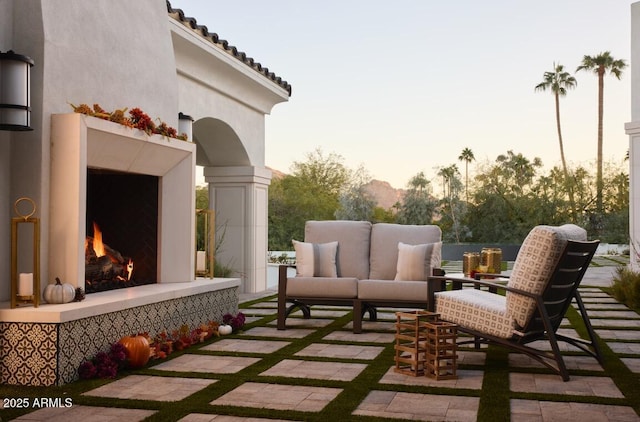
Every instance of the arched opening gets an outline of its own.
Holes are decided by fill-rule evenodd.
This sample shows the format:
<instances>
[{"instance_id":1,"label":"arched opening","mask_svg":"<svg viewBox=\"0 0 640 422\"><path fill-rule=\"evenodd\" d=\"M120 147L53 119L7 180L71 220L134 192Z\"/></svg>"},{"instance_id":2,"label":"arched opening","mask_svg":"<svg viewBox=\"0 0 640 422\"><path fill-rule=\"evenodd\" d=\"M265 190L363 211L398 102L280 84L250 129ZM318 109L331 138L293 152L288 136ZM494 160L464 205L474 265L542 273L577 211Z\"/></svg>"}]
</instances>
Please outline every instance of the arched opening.
<instances>
[{"instance_id":1,"label":"arched opening","mask_svg":"<svg viewBox=\"0 0 640 422\"><path fill-rule=\"evenodd\" d=\"M232 127L223 121L215 118L208 117L195 121L193 127L193 141L197 144L196 159L196 165L204 167L229 166L249 166L251 163L247 152L240 139Z\"/></svg>"}]
</instances>

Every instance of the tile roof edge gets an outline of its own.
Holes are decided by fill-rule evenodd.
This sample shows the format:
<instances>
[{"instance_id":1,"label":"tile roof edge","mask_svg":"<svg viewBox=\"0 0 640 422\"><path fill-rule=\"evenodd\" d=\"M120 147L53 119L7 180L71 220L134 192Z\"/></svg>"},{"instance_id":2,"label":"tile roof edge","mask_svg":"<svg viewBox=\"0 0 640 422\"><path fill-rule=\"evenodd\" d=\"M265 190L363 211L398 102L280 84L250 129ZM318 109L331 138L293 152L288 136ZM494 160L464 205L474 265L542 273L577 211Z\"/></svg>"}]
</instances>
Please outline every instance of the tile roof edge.
<instances>
[{"instance_id":1,"label":"tile roof edge","mask_svg":"<svg viewBox=\"0 0 640 422\"><path fill-rule=\"evenodd\" d=\"M290 97L292 93L292 88L290 84L261 64L250 57L244 52L238 50L235 46L229 45L227 40L220 39L217 33L209 32L207 27L203 25L198 25L196 19L192 17L186 17L182 9L175 9L170 5L170 0L166 0L168 16L191 28L195 32L212 43L218 46L231 55L260 74L264 76L287 91Z\"/></svg>"}]
</instances>

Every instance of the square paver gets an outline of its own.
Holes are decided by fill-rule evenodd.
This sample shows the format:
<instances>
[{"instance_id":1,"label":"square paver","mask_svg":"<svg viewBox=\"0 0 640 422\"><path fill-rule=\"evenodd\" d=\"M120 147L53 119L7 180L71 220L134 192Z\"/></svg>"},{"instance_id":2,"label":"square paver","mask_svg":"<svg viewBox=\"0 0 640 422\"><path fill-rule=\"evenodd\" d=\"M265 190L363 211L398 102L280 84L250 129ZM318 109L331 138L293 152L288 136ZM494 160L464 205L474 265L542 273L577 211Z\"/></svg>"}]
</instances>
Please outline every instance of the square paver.
<instances>
[{"instance_id":1,"label":"square paver","mask_svg":"<svg viewBox=\"0 0 640 422\"><path fill-rule=\"evenodd\" d=\"M185 372L212 373L222 373L220 374L236 373L261 360L260 358L225 356L199 355L193 354L185 354L183 355L162 363L153 367L153 369L164 371Z\"/></svg>"},{"instance_id":2,"label":"square paver","mask_svg":"<svg viewBox=\"0 0 640 422\"><path fill-rule=\"evenodd\" d=\"M70 407L55 407L43 408L17 418L12 420L19 421L34 421L57 422L83 421L120 422L135 422L144 420L157 412L154 410L150 410L119 408L78 405L74 405Z\"/></svg>"},{"instance_id":3,"label":"square paver","mask_svg":"<svg viewBox=\"0 0 640 422\"><path fill-rule=\"evenodd\" d=\"M640 358L621 358L621 360L627 367L630 370L635 373L640 373Z\"/></svg>"},{"instance_id":4,"label":"square paver","mask_svg":"<svg viewBox=\"0 0 640 422\"><path fill-rule=\"evenodd\" d=\"M568 370L574 370L602 371L604 370L595 358L588 356L579 356L567 355L562 357ZM519 353L509 353L509 365L512 367L519 367L526 368L524 367L539 368L546 368L543 364L526 355Z\"/></svg>"},{"instance_id":5,"label":"square paver","mask_svg":"<svg viewBox=\"0 0 640 422\"><path fill-rule=\"evenodd\" d=\"M213 414L200 414L194 413L186 416L178 420L178 422L264 422L294 422L289 420L277 419L271 419L252 417L235 416L225 415L224 416Z\"/></svg>"},{"instance_id":6,"label":"square paver","mask_svg":"<svg viewBox=\"0 0 640 422\"><path fill-rule=\"evenodd\" d=\"M334 322L334 319L325 319L312 317L312 318L307 319L300 317L288 317L286 320L286 327L305 328L320 328L325 327ZM275 320L269 323L270 326L275 326L278 324ZM333 310L329 312L334 312ZM315 312L313 315L315 316Z\"/></svg>"},{"instance_id":7,"label":"square paver","mask_svg":"<svg viewBox=\"0 0 640 422\"><path fill-rule=\"evenodd\" d=\"M372 322L365 318L362 323L362 327L363 331L391 331L395 332L395 322L387 321L376 321ZM344 330L345 329L353 330L353 321L344 326Z\"/></svg>"},{"instance_id":8,"label":"square paver","mask_svg":"<svg viewBox=\"0 0 640 422\"><path fill-rule=\"evenodd\" d=\"M216 382L216 380L194 378L172 377L163 377L143 375L131 375L115 381L84 393L82 395L101 397L161 401L179 401L196 392Z\"/></svg>"},{"instance_id":9,"label":"square paver","mask_svg":"<svg viewBox=\"0 0 640 422\"><path fill-rule=\"evenodd\" d=\"M395 339L395 334L391 333L365 332L359 334L355 334L351 331L341 330L335 330L323 338L323 340L336 341L342 341L352 343L380 343L387 344L393 342Z\"/></svg>"},{"instance_id":10,"label":"square paver","mask_svg":"<svg viewBox=\"0 0 640 422\"><path fill-rule=\"evenodd\" d=\"M395 366L392 366L379 381L380 384L392 384L418 386L451 388L477 390L481 390L482 386L484 372L479 370L464 370L458 369L456 372L458 379L441 380L437 380L424 376L414 376L402 374L395 371Z\"/></svg>"},{"instance_id":11,"label":"square paver","mask_svg":"<svg viewBox=\"0 0 640 422\"><path fill-rule=\"evenodd\" d=\"M479 397L469 397L438 395L374 390L370 392L353 413L353 415L396 419L452 421L476 421L479 402Z\"/></svg>"},{"instance_id":12,"label":"square paver","mask_svg":"<svg viewBox=\"0 0 640 422\"><path fill-rule=\"evenodd\" d=\"M640 340L640 330L629 330L625 329L617 330L602 329L598 329L594 331L603 339L612 340Z\"/></svg>"},{"instance_id":13,"label":"square paver","mask_svg":"<svg viewBox=\"0 0 640 422\"><path fill-rule=\"evenodd\" d=\"M247 382L241 385L217 399L209 403L213 405L222 405L285 410L292 410L306 412L319 412L344 390L337 388L317 387L293 385L271 384Z\"/></svg>"},{"instance_id":14,"label":"square paver","mask_svg":"<svg viewBox=\"0 0 640 422\"><path fill-rule=\"evenodd\" d=\"M321 318L336 318L344 316L351 311L346 310L318 309L312 309L311 313L312 319L320 317ZM302 317L303 314L301 310L298 310L290 314L290 316L297 317Z\"/></svg>"},{"instance_id":15,"label":"square paver","mask_svg":"<svg viewBox=\"0 0 640 422\"><path fill-rule=\"evenodd\" d=\"M640 329L640 319L628 320L630 319L590 319L592 326L598 328L621 328Z\"/></svg>"},{"instance_id":16,"label":"square paver","mask_svg":"<svg viewBox=\"0 0 640 422\"><path fill-rule=\"evenodd\" d=\"M269 369L260 374L263 376L274 376L298 378L306 378L339 381L352 381L356 377L366 368L365 364L352 363L330 362L310 361L286 359L278 363Z\"/></svg>"},{"instance_id":17,"label":"square paver","mask_svg":"<svg viewBox=\"0 0 640 422\"><path fill-rule=\"evenodd\" d=\"M611 378L605 377L581 376L571 376L570 381L564 382L559 375L512 373L510 375L510 390L516 392L521 392L568 395L593 396L601 397L622 398L624 397L614 383Z\"/></svg>"},{"instance_id":18,"label":"square paver","mask_svg":"<svg viewBox=\"0 0 640 422\"><path fill-rule=\"evenodd\" d=\"M360 359L369 360L375 359L384 349L384 347L375 346L353 345L341 345L333 344L313 343L295 354L295 356L307 356L329 358Z\"/></svg>"},{"instance_id":19,"label":"square paver","mask_svg":"<svg viewBox=\"0 0 640 422\"><path fill-rule=\"evenodd\" d=\"M607 342L607 344L615 353L622 354L640 354L640 343L634 343L612 342Z\"/></svg>"},{"instance_id":20,"label":"square paver","mask_svg":"<svg viewBox=\"0 0 640 422\"><path fill-rule=\"evenodd\" d=\"M249 308L245 309L242 309L242 313L246 316L252 316L261 315L259 316L271 315L275 314L275 310L274 309L254 308Z\"/></svg>"},{"instance_id":21,"label":"square paver","mask_svg":"<svg viewBox=\"0 0 640 422\"><path fill-rule=\"evenodd\" d=\"M624 406L593 404L587 403L538 401L519 399L510 400L511 422L545 421L601 421L603 422L638 421L639 419L632 407Z\"/></svg>"},{"instance_id":22,"label":"square paver","mask_svg":"<svg viewBox=\"0 0 640 422\"><path fill-rule=\"evenodd\" d=\"M255 327L243 332L241 335L249 336L262 337L287 338L302 338L316 331L312 329L292 328L284 330L279 330L275 327L268 326L270 327Z\"/></svg>"},{"instance_id":23,"label":"square paver","mask_svg":"<svg viewBox=\"0 0 640 422\"><path fill-rule=\"evenodd\" d=\"M255 353L267 354L272 353L292 343L284 341L256 340L235 338L233 339L224 339L213 343L200 349L202 350L211 351L232 352Z\"/></svg>"},{"instance_id":24,"label":"square paver","mask_svg":"<svg viewBox=\"0 0 640 422\"><path fill-rule=\"evenodd\" d=\"M590 318L612 318L639 319L640 317L636 312L629 310L588 310L587 313Z\"/></svg>"}]
</instances>

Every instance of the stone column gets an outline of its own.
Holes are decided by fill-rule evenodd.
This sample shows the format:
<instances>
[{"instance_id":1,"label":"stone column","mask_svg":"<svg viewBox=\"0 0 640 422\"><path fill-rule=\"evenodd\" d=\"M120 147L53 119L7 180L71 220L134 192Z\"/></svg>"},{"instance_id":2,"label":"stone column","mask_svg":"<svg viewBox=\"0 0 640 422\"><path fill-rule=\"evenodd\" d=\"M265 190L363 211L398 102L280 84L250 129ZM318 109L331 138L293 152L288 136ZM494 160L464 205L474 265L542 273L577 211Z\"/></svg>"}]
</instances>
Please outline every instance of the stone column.
<instances>
[{"instance_id":1,"label":"stone column","mask_svg":"<svg viewBox=\"0 0 640 422\"><path fill-rule=\"evenodd\" d=\"M640 201L640 166L640 40L640 1L631 5L631 61L630 65L631 81L631 122L625 125L626 134L629 135L629 197L630 251L630 266L635 271L640 271Z\"/></svg>"},{"instance_id":2,"label":"stone column","mask_svg":"<svg viewBox=\"0 0 640 422\"><path fill-rule=\"evenodd\" d=\"M267 281L268 207L268 188L272 176L271 171L265 168L249 166L230 166L226 167L204 167L204 179L209 185L209 207L215 211L216 225L216 242L219 243L217 258L219 264L233 268L237 273L232 276L242 278L241 292L246 293L260 292L266 289Z\"/></svg>"}]
</instances>

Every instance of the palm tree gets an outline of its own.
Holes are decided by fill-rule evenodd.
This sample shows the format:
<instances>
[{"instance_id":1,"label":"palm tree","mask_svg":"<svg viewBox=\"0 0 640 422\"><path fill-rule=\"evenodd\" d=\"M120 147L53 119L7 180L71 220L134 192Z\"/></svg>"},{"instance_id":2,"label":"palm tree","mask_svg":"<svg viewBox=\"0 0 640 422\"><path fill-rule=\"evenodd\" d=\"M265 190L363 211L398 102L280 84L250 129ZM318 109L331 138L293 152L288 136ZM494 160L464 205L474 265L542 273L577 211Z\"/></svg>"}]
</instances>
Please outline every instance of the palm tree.
<instances>
[{"instance_id":1,"label":"palm tree","mask_svg":"<svg viewBox=\"0 0 640 422\"><path fill-rule=\"evenodd\" d=\"M465 163L465 188L466 202L468 203L469 202L468 193L468 166L471 161L475 160L475 157L471 149L465 147L458 158L460 161L464 161Z\"/></svg>"},{"instance_id":2,"label":"palm tree","mask_svg":"<svg viewBox=\"0 0 640 422\"><path fill-rule=\"evenodd\" d=\"M596 185L597 189L596 204L596 209L598 214L602 214L603 210L603 105L604 77L607 72L620 79L623 70L627 65L624 60L613 58L608 50L594 57L586 55L583 57L581 65L575 71L585 70L591 71L598 76L598 134L597 157L597 170Z\"/></svg>"},{"instance_id":3,"label":"palm tree","mask_svg":"<svg viewBox=\"0 0 640 422\"><path fill-rule=\"evenodd\" d=\"M567 90L575 88L577 82L575 78L565 71L563 65L554 63L553 66L554 70L545 72L543 76L543 81L534 87L536 91L545 91L550 90L554 96L555 102L556 121L558 138L559 142L561 160L563 168L564 176L567 185L570 203L571 213L575 221L576 215L575 204L572 184L570 180L565 158L560 119L560 107L559 98L567 95Z\"/></svg>"}]
</instances>

